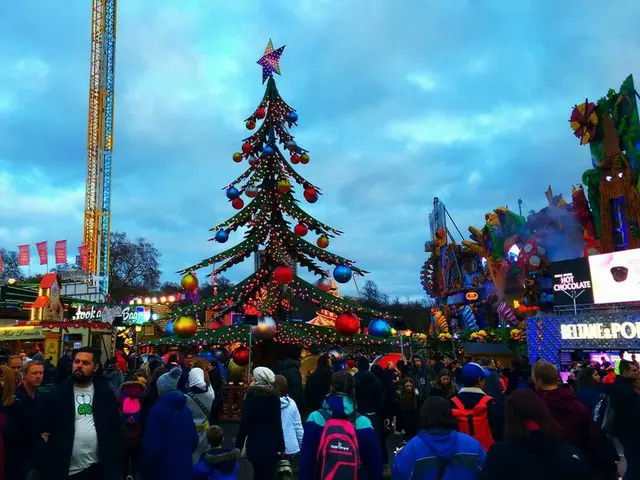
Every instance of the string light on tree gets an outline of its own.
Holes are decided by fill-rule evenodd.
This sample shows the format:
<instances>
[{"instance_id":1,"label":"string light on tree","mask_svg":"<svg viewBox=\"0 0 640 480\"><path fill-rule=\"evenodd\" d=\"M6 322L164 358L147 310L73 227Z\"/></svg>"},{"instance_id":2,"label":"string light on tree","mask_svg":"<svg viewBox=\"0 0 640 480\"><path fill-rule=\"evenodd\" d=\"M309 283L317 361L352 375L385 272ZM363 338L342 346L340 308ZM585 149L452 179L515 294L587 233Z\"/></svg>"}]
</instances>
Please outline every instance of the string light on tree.
<instances>
[{"instance_id":1,"label":"string light on tree","mask_svg":"<svg viewBox=\"0 0 640 480\"><path fill-rule=\"evenodd\" d=\"M365 271L355 266L353 261L325 250L329 245L329 238L343 233L311 216L301 208L295 194L294 184L300 187L307 202L314 203L319 199L320 188L300 175L294 168L295 163L309 163L309 153L291 133L290 129L298 120L298 113L282 99L273 77L273 73L280 73L279 63L284 47L276 49L270 41L264 55L259 61L266 84L264 96L245 124L251 130L248 137L243 139L241 151L234 154L234 161L249 158L248 168L226 187L226 195L237 212L229 219L212 227L213 239L222 245L237 229L246 228L244 238L237 244L182 271L183 275L206 267L212 267L212 275L218 275L246 260L263 247L260 269L234 286L196 304L178 306L174 316L192 315L205 308L214 313L214 321L232 311L243 312L244 306L259 299L261 309L275 312L277 308L289 308L292 296L305 299L335 313L371 314L379 318L393 318L389 315L368 309L346 298L337 297L298 277L288 265L296 264L323 278L326 274L324 264L336 267L334 277L344 280L351 275L365 275ZM202 345L227 340L211 337L202 332L187 341ZM286 334L287 330L278 328L277 341L294 338ZM315 234L316 242L308 241L303 238L310 230ZM325 340L338 341L339 334L335 333ZM245 205L244 196L250 200ZM247 341L239 336L236 340Z\"/></svg>"}]
</instances>

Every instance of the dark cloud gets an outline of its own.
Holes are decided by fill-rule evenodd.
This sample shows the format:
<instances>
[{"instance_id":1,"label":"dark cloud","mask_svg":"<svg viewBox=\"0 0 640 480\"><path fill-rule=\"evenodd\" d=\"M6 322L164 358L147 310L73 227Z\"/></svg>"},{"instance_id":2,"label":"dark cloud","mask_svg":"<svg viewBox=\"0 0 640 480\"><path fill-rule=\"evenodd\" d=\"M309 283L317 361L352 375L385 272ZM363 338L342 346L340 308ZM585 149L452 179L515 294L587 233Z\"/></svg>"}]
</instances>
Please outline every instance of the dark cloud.
<instances>
[{"instance_id":1,"label":"dark cloud","mask_svg":"<svg viewBox=\"0 0 640 480\"><path fill-rule=\"evenodd\" d=\"M618 86L633 69L640 54L640 39L636 34L640 4L631 0L590 7L578 1L402 2L371 1L364 10L360 4L330 0L284 0L262 3L243 1L210 3L204 0L142 0L119 5L113 181L113 228L149 238L161 249L166 279L175 279L172 272L220 251L220 246L206 242L209 228L234 214L221 189L245 168L230 161L247 132L242 123L262 98L257 61L268 38L287 46L278 83L282 95L300 114L300 127L294 131L299 144L311 150L312 162L297 169L325 193L316 205L300 204L312 214L346 233L332 242L330 250L356 260L389 295L421 296L418 275L429 233L428 218L434 196L442 199L465 236L469 225L481 226L486 212L505 204L516 210L519 198L527 210L544 207L544 192L549 184L567 196L590 163L588 150L579 147L566 122L572 106L586 97L595 98ZM69 238L71 246L81 243L85 179L90 8L82 3L64 6L40 0L4 6L0 27L0 200L0 245L15 248L18 243ZM251 261L232 269L229 276L236 281L252 269ZM226 246L242 240L237 232ZM355 293L351 283L344 291Z\"/></svg>"}]
</instances>

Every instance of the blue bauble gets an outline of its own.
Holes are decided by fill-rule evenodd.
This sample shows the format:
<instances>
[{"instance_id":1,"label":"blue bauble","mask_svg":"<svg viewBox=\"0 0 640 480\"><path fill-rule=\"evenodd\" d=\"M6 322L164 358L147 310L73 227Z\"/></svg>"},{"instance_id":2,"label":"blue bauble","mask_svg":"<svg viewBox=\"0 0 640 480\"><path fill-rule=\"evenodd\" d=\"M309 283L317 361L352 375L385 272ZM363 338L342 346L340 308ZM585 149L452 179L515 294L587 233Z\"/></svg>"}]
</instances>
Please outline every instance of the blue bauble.
<instances>
[{"instance_id":1,"label":"blue bauble","mask_svg":"<svg viewBox=\"0 0 640 480\"><path fill-rule=\"evenodd\" d=\"M272 146L268 145L264 147L263 152L263 156L268 156L273 154L274 152L274 150Z\"/></svg>"},{"instance_id":2,"label":"blue bauble","mask_svg":"<svg viewBox=\"0 0 640 480\"><path fill-rule=\"evenodd\" d=\"M639 139L634 142L634 146L633 144L635 150L640 153L640 139Z\"/></svg>"},{"instance_id":3,"label":"blue bauble","mask_svg":"<svg viewBox=\"0 0 640 480\"><path fill-rule=\"evenodd\" d=\"M297 147L297 143L293 140L289 140L291 141L286 142L285 147L289 150L295 149Z\"/></svg>"},{"instance_id":4,"label":"blue bauble","mask_svg":"<svg viewBox=\"0 0 640 480\"><path fill-rule=\"evenodd\" d=\"M219 243L225 243L229 238L229 232L225 230L219 230L215 235L215 240Z\"/></svg>"},{"instance_id":5,"label":"blue bauble","mask_svg":"<svg viewBox=\"0 0 640 480\"><path fill-rule=\"evenodd\" d=\"M295 111L291 111L288 115L288 120L293 123L297 121L298 119L298 115Z\"/></svg>"},{"instance_id":6,"label":"blue bauble","mask_svg":"<svg viewBox=\"0 0 640 480\"><path fill-rule=\"evenodd\" d=\"M347 266L343 265L339 265L335 267L333 272L333 276L336 281L343 284L349 282L352 277L352 270Z\"/></svg>"},{"instance_id":7,"label":"blue bauble","mask_svg":"<svg viewBox=\"0 0 640 480\"><path fill-rule=\"evenodd\" d=\"M234 187L232 186L226 190L226 195L228 199L232 200L237 198L240 196L240 192Z\"/></svg>"},{"instance_id":8,"label":"blue bauble","mask_svg":"<svg viewBox=\"0 0 640 480\"><path fill-rule=\"evenodd\" d=\"M392 327L386 320L380 318L376 318L371 321L368 326L368 334L372 336L386 338L390 336Z\"/></svg>"},{"instance_id":9,"label":"blue bauble","mask_svg":"<svg viewBox=\"0 0 640 480\"><path fill-rule=\"evenodd\" d=\"M175 335L174 328L174 322L172 321L165 325L164 336L171 336Z\"/></svg>"}]
</instances>

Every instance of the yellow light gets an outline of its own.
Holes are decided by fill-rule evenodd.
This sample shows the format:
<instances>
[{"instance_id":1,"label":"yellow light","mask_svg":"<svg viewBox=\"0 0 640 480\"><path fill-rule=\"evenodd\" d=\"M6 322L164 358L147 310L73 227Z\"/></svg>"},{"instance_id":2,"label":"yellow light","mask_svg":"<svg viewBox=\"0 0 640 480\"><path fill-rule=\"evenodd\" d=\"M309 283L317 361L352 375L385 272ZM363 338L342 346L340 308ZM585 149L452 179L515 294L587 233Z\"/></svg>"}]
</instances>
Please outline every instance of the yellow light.
<instances>
[{"instance_id":1,"label":"yellow light","mask_svg":"<svg viewBox=\"0 0 640 480\"><path fill-rule=\"evenodd\" d=\"M134 303L135 303L133 299L131 301L130 299L129 305L134 305Z\"/></svg>"},{"instance_id":2,"label":"yellow light","mask_svg":"<svg viewBox=\"0 0 640 480\"><path fill-rule=\"evenodd\" d=\"M16 283L16 279L15 278L12 278L8 279L8 284L11 285L12 285Z\"/></svg>"},{"instance_id":3,"label":"yellow light","mask_svg":"<svg viewBox=\"0 0 640 480\"><path fill-rule=\"evenodd\" d=\"M142 332L142 326L138 325L135 326L135 331L138 333Z\"/></svg>"},{"instance_id":4,"label":"yellow light","mask_svg":"<svg viewBox=\"0 0 640 480\"><path fill-rule=\"evenodd\" d=\"M163 296L160 298L160 302L162 303L166 303L167 299L167 297Z\"/></svg>"},{"instance_id":5,"label":"yellow light","mask_svg":"<svg viewBox=\"0 0 640 480\"><path fill-rule=\"evenodd\" d=\"M150 297L145 297L144 302L145 304L149 304L151 301Z\"/></svg>"},{"instance_id":6,"label":"yellow light","mask_svg":"<svg viewBox=\"0 0 640 480\"><path fill-rule=\"evenodd\" d=\"M141 298L137 298L136 300L136 304L140 305L141 303L142 305L142 300Z\"/></svg>"},{"instance_id":7,"label":"yellow light","mask_svg":"<svg viewBox=\"0 0 640 480\"><path fill-rule=\"evenodd\" d=\"M169 302L174 302L175 300L175 296L171 295L170 297L169 295Z\"/></svg>"},{"instance_id":8,"label":"yellow light","mask_svg":"<svg viewBox=\"0 0 640 480\"><path fill-rule=\"evenodd\" d=\"M155 304L159 302L158 301L156 297L154 297L151 299L151 303Z\"/></svg>"}]
</instances>

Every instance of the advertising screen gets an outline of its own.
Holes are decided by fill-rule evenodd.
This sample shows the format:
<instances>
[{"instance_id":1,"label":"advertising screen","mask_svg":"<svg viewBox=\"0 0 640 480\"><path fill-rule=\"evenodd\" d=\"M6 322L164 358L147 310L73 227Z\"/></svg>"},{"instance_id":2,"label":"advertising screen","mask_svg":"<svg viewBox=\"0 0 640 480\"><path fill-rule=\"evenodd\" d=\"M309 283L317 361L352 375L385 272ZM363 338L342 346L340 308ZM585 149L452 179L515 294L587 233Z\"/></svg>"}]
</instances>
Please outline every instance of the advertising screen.
<instances>
[{"instance_id":1,"label":"advertising screen","mask_svg":"<svg viewBox=\"0 0 640 480\"><path fill-rule=\"evenodd\" d=\"M602 365L605 361L610 363L614 368L616 373L619 374L619 364L622 359L629 361L635 361L640 358L640 354L636 353L635 351L631 352L627 351L622 352L622 357L619 351L617 352L597 352L589 354L590 359L590 363L594 364L595 363Z\"/></svg>"},{"instance_id":2,"label":"advertising screen","mask_svg":"<svg viewBox=\"0 0 640 480\"><path fill-rule=\"evenodd\" d=\"M595 304L629 302L640 301L640 249L622 251L588 257L593 290L593 298Z\"/></svg>"},{"instance_id":3,"label":"advertising screen","mask_svg":"<svg viewBox=\"0 0 640 480\"><path fill-rule=\"evenodd\" d=\"M591 276L589 270L589 263L586 258L579 258L575 259L549 263L549 273L552 279L553 301L554 305L580 305L593 303L593 297L591 280Z\"/></svg>"}]
</instances>

